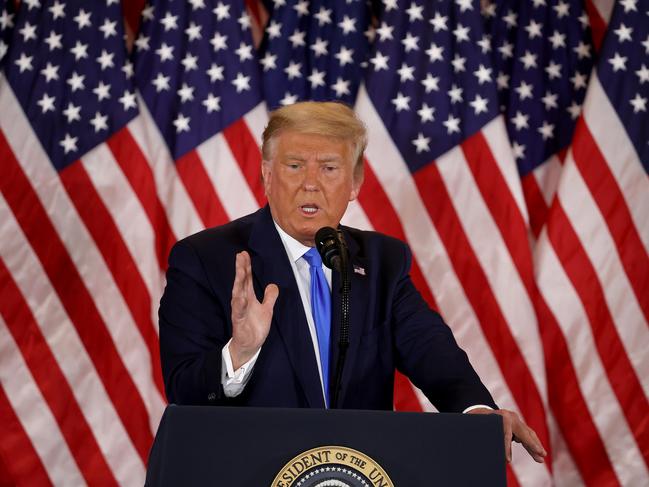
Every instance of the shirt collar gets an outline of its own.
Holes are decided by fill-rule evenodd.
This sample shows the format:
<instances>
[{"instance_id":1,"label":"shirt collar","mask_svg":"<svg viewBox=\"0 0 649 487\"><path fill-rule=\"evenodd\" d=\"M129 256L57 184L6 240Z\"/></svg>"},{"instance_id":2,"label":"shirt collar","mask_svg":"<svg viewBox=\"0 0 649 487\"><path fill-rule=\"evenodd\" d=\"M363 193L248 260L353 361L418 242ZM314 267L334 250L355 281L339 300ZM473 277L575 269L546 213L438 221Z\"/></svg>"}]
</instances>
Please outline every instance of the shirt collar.
<instances>
[{"instance_id":1,"label":"shirt collar","mask_svg":"<svg viewBox=\"0 0 649 487\"><path fill-rule=\"evenodd\" d=\"M288 234L279 226L275 220L273 220L274 225L277 230L288 255L292 262L297 262L311 247L306 246Z\"/></svg>"}]
</instances>

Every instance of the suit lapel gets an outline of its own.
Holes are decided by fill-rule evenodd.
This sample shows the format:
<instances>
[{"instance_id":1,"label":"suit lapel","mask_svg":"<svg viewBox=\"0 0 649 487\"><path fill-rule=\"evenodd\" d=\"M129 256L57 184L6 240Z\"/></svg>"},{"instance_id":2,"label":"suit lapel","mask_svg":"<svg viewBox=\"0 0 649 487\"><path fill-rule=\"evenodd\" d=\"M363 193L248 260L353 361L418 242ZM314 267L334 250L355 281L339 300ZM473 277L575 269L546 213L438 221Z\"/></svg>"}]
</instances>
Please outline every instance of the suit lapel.
<instances>
[{"instance_id":1,"label":"suit lapel","mask_svg":"<svg viewBox=\"0 0 649 487\"><path fill-rule=\"evenodd\" d=\"M258 296L263 296L263 291L268 284L275 283L279 288L279 297L274 308L272 326L276 328L285 346L291 365L307 399L310 408L324 408L324 403L315 354L303 306L292 269L282 241L273 223L269 207L262 208L250 234L249 245L251 252L252 269Z\"/></svg>"},{"instance_id":2,"label":"suit lapel","mask_svg":"<svg viewBox=\"0 0 649 487\"><path fill-rule=\"evenodd\" d=\"M367 262L358 255L358 248L356 242L343 230L345 238L349 251L349 275L351 282L350 305L350 343L347 351L343 373L342 384L339 401L339 407L343 406L351 375L355 365L361 337L365 326L364 316L367 316L366 310L369 291L369 280L366 275L354 272L354 265L361 269L366 273L372 270L367 268ZM339 354L338 344L340 335L341 317L341 291L342 285L340 274L334 271L332 281L332 358L330 370L330 385L333 386L334 377Z\"/></svg>"}]
</instances>

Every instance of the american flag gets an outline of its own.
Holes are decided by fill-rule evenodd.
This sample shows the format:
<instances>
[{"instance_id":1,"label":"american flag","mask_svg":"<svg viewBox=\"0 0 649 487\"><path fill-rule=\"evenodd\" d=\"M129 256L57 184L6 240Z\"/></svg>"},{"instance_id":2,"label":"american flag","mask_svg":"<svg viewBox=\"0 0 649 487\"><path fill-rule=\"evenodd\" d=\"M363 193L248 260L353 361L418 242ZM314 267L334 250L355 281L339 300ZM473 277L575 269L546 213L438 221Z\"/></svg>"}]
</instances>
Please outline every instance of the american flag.
<instances>
[{"instance_id":1,"label":"american flag","mask_svg":"<svg viewBox=\"0 0 649 487\"><path fill-rule=\"evenodd\" d=\"M523 2L387 0L376 6L361 1L283 0L262 3L225 0L154 0L146 7L138 1L23 0L17 10L10 0L0 0L0 353L0 485L142 485L148 451L164 406L157 342L157 311L169 249L178 238L251 212L266 202L260 182L260 138L269 108L303 99L339 99L354 105L369 129L364 188L345 216L345 224L382 231L408 241L414 253L412 278L429 304L441 312L500 405L517 411L538 433L551 455L546 465L535 464L520 448L507 474L511 485L638 485L646 481L649 456L648 407L649 220L641 214L649 205L649 1L613 0L531 0ZM432 406L403 376L396 376L396 409L432 410Z\"/></svg>"}]
</instances>

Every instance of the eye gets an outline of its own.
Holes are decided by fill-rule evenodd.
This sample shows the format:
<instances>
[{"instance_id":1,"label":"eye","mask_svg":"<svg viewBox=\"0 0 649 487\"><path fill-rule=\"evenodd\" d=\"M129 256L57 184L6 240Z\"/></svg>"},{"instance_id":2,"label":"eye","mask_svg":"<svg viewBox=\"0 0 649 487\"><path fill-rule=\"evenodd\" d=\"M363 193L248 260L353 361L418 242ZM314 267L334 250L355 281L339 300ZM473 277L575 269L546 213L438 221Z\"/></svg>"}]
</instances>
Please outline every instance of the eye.
<instances>
[{"instance_id":1,"label":"eye","mask_svg":"<svg viewBox=\"0 0 649 487\"><path fill-rule=\"evenodd\" d=\"M338 167L334 165L325 165L324 168L325 172L334 172Z\"/></svg>"}]
</instances>

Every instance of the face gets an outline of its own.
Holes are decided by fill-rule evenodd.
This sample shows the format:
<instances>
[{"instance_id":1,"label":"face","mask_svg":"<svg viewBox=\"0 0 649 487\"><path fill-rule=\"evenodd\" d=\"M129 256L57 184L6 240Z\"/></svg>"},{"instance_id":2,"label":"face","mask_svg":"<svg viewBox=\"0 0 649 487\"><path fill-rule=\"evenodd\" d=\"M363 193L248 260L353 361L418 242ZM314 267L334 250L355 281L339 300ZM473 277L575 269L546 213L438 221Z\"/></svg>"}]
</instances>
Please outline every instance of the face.
<instances>
[{"instance_id":1,"label":"face","mask_svg":"<svg viewBox=\"0 0 649 487\"><path fill-rule=\"evenodd\" d=\"M362 177L354 177L351 144L347 141L317 135L303 134L288 131L278 136L275 141L274 159L261 163L265 190L273 218L286 233L307 246L314 246L315 233L323 226L337 227L349 203L357 197L362 181Z\"/></svg>"}]
</instances>

